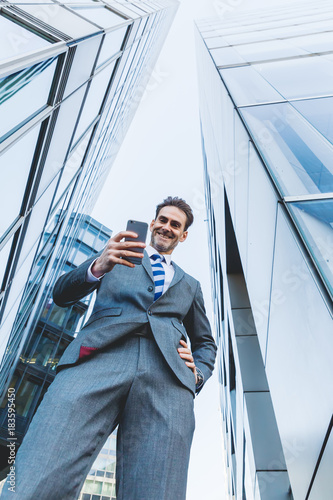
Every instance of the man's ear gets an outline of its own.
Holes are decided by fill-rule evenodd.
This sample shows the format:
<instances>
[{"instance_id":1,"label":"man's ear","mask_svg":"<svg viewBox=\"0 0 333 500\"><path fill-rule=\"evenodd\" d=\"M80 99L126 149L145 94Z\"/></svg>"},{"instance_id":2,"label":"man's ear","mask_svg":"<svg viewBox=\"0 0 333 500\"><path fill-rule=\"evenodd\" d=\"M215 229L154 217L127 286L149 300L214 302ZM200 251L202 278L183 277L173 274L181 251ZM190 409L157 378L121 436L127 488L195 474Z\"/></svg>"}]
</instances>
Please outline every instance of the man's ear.
<instances>
[{"instance_id":1,"label":"man's ear","mask_svg":"<svg viewBox=\"0 0 333 500\"><path fill-rule=\"evenodd\" d=\"M151 220L153 221L151 222L149 228L151 232L152 232L154 224L155 224L155 220Z\"/></svg>"},{"instance_id":2,"label":"man's ear","mask_svg":"<svg viewBox=\"0 0 333 500\"><path fill-rule=\"evenodd\" d=\"M188 231L184 231L182 235L179 240L181 242L185 241L186 240L188 235Z\"/></svg>"}]
</instances>

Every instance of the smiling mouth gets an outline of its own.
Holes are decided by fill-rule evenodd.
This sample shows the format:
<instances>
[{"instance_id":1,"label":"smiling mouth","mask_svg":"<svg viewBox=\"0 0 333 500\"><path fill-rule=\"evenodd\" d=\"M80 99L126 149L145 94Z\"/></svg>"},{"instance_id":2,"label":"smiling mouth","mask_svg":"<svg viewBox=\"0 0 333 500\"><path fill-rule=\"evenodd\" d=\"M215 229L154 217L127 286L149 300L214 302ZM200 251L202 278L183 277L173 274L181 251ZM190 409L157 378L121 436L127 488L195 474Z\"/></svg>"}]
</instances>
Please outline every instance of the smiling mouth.
<instances>
[{"instance_id":1,"label":"smiling mouth","mask_svg":"<svg viewBox=\"0 0 333 500\"><path fill-rule=\"evenodd\" d=\"M157 232L157 234L161 237L165 239L172 239L172 236L170 236Z\"/></svg>"}]
</instances>

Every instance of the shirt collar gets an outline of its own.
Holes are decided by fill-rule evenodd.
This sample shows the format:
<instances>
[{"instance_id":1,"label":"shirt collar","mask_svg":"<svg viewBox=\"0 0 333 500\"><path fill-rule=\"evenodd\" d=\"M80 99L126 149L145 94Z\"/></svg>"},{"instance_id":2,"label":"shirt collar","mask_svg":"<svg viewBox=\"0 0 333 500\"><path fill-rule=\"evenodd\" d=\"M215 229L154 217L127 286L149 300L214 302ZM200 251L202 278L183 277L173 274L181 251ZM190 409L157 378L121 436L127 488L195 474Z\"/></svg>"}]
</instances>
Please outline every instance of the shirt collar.
<instances>
[{"instance_id":1,"label":"shirt collar","mask_svg":"<svg viewBox=\"0 0 333 500\"><path fill-rule=\"evenodd\" d=\"M147 252L149 257L154 254L156 254L158 253L157 250L150 245L147 245L145 249ZM166 264L170 266L171 264L171 255L169 254L165 254L162 256L164 256L166 263Z\"/></svg>"}]
</instances>

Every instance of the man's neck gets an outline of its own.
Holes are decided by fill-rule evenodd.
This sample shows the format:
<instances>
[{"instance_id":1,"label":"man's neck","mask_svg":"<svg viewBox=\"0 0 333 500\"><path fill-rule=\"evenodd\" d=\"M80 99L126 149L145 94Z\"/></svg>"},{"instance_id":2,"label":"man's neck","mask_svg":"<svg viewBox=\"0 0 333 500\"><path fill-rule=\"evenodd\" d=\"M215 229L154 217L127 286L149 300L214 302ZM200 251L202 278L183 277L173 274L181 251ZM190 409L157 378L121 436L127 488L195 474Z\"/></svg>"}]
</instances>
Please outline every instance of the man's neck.
<instances>
[{"instance_id":1,"label":"man's neck","mask_svg":"<svg viewBox=\"0 0 333 500\"><path fill-rule=\"evenodd\" d=\"M170 264L171 264L171 254L163 254L156 249L155 247L150 244L146 247L146 250L149 256L156 252L160 254L160 255L164 255L165 258L167 263Z\"/></svg>"},{"instance_id":2,"label":"man's neck","mask_svg":"<svg viewBox=\"0 0 333 500\"><path fill-rule=\"evenodd\" d=\"M154 246L152 242L150 242L149 246L150 246L155 249L157 253L158 252L161 255L170 255L171 257L171 253L172 255L174 249L170 250L169 252L165 252L161 251L155 247Z\"/></svg>"}]
</instances>

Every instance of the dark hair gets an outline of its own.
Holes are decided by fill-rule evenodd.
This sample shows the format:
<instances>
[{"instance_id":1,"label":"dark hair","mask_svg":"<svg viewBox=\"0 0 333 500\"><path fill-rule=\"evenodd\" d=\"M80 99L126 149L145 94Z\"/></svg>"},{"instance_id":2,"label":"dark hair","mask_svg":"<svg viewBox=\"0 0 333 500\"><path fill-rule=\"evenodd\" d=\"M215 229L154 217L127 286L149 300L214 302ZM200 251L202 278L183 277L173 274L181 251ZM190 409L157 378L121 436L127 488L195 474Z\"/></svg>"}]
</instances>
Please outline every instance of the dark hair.
<instances>
[{"instance_id":1,"label":"dark hair","mask_svg":"<svg viewBox=\"0 0 333 500\"><path fill-rule=\"evenodd\" d=\"M161 209L167 206L172 206L176 207L184 212L186 216L185 231L190 227L193 222L194 218L192 210L190 206L182 199L178 197L174 197L168 196L167 198L163 200L163 202L157 205L155 218L156 220Z\"/></svg>"}]
</instances>

